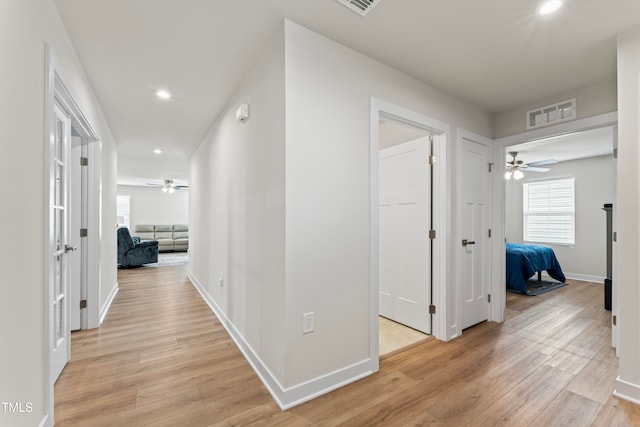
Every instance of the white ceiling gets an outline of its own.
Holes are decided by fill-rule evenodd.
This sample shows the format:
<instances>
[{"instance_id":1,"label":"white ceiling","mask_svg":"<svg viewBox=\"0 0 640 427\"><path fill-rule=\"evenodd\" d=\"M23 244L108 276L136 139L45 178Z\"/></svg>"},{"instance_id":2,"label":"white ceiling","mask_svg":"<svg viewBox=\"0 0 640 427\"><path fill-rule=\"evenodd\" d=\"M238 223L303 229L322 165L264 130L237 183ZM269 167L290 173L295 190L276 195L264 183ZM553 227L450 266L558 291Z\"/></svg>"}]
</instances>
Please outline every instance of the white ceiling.
<instances>
[{"instance_id":1,"label":"white ceiling","mask_svg":"<svg viewBox=\"0 0 640 427\"><path fill-rule=\"evenodd\" d=\"M529 163L551 159L560 162L608 155L612 155L614 144L614 129L611 127L595 129L542 139L511 146L506 149L508 162L513 158L508 153L512 151L518 152L517 159L521 160L525 163ZM542 166L551 168L554 166Z\"/></svg>"},{"instance_id":2,"label":"white ceiling","mask_svg":"<svg viewBox=\"0 0 640 427\"><path fill-rule=\"evenodd\" d=\"M640 24L640 0L568 0L557 14L544 17L536 15L539 0L383 0L364 18L333 0L54 0L118 144L120 182L172 179L184 184L188 179L188 160L238 84L243 73L285 17L394 67L432 86L491 112L499 112L562 92L611 78L616 74L616 34ZM153 94L161 86L175 95L170 101L161 101ZM160 157L152 155L151 150L157 147L165 151Z\"/></svg>"}]
</instances>

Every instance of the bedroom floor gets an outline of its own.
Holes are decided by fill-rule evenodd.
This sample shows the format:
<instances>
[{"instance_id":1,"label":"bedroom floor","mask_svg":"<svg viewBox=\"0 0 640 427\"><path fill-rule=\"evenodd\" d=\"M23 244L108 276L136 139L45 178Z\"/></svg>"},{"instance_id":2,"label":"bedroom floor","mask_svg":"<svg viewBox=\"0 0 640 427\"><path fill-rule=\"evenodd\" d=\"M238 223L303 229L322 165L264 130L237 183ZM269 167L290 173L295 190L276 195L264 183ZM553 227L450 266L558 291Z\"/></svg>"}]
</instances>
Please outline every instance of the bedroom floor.
<instances>
[{"instance_id":1,"label":"bedroom floor","mask_svg":"<svg viewBox=\"0 0 640 427\"><path fill-rule=\"evenodd\" d=\"M120 290L101 329L72 333L72 359L55 386L55 426L152 425L156 426L271 425L309 426L322 425L371 426L375 425L494 426L498 425L519 426L569 425L576 426L640 426L640 407L612 397L618 362L610 345L610 312L603 310L603 284L579 282L537 297L507 294L507 321L501 324L486 322L465 330L461 337L446 343L431 338L381 359L380 372L286 411L281 411L221 325L187 279L185 266L146 268L117 271Z\"/></svg>"},{"instance_id":2,"label":"bedroom floor","mask_svg":"<svg viewBox=\"0 0 640 427\"><path fill-rule=\"evenodd\" d=\"M429 335L425 334L416 330L403 325L381 316L379 316L379 356L387 356L394 352L412 345L427 339L434 339Z\"/></svg>"}]
</instances>

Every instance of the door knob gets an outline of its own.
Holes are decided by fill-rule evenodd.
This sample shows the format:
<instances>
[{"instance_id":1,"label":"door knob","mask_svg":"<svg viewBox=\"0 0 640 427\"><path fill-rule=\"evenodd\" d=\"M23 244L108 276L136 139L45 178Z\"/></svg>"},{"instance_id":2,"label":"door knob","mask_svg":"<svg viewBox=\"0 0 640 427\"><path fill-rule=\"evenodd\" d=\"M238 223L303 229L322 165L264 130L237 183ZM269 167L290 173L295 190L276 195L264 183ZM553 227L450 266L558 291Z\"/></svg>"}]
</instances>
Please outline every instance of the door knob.
<instances>
[{"instance_id":1,"label":"door knob","mask_svg":"<svg viewBox=\"0 0 640 427\"><path fill-rule=\"evenodd\" d=\"M65 253L71 252L77 250L77 246L73 246L66 244L65 247Z\"/></svg>"},{"instance_id":2,"label":"door knob","mask_svg":"<svg viewBox=\"0 0 640 427\"><path fill-rule=\"evenodd\" d=\"M477 242L473 241L468 241L467 239L463 239L462 242L462 246L466 247L468 245L473 245Z\"/></svg>"}]
</instances>

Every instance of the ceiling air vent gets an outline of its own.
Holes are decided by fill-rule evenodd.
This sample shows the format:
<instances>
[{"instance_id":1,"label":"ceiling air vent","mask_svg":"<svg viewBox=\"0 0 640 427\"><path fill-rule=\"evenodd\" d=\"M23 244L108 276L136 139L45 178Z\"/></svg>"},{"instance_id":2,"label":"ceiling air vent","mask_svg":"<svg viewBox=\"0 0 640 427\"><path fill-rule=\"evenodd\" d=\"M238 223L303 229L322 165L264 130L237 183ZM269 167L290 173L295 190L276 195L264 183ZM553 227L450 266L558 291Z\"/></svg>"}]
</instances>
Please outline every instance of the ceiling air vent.
<instances>
[{"instance_id":1,"label":"ceiling air vent","mask_svg":"<svg viewBox=\"0 0 640 427\"><path fill-rule=\"evenodd\" d=\"M355 12L362 16L366 16L373 7L378 4L382 0L336 0Z\"/></svg>"}]
</instances>

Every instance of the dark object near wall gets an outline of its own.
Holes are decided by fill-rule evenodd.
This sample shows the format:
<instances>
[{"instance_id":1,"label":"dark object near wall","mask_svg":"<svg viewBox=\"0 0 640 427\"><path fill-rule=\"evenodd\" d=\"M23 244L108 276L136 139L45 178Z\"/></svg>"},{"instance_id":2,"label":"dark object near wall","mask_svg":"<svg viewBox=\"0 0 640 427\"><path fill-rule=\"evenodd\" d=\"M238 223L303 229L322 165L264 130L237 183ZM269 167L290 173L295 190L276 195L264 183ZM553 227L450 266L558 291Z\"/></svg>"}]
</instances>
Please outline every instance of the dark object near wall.
<instances>
[{"instance_id":1,"label":"dark object near wall","mask_svg":"<svg viewBox=\"0 0 640 427\"><path fill-rule=\"evenodd\" d=\"M613 229L612 225L613 217L613 204L604 204L603 210L606 212L606 246L607 268L607 277L604 281L604 309L610 311L612 308L612 247Z\"/></svg>"},{"instance_id":2,"label":"dark object near wall","mask_svg":"<svg viewBox=\"0 0 640 427\"><path fill-rule=\"evenodd\" d=\"M148 241L135 243L131 236L128 228L122 227L117 230L118 250L118 267L138 267L144 264L155 263L158 261L158 241Z\"/></svg>"}]
</instances>

